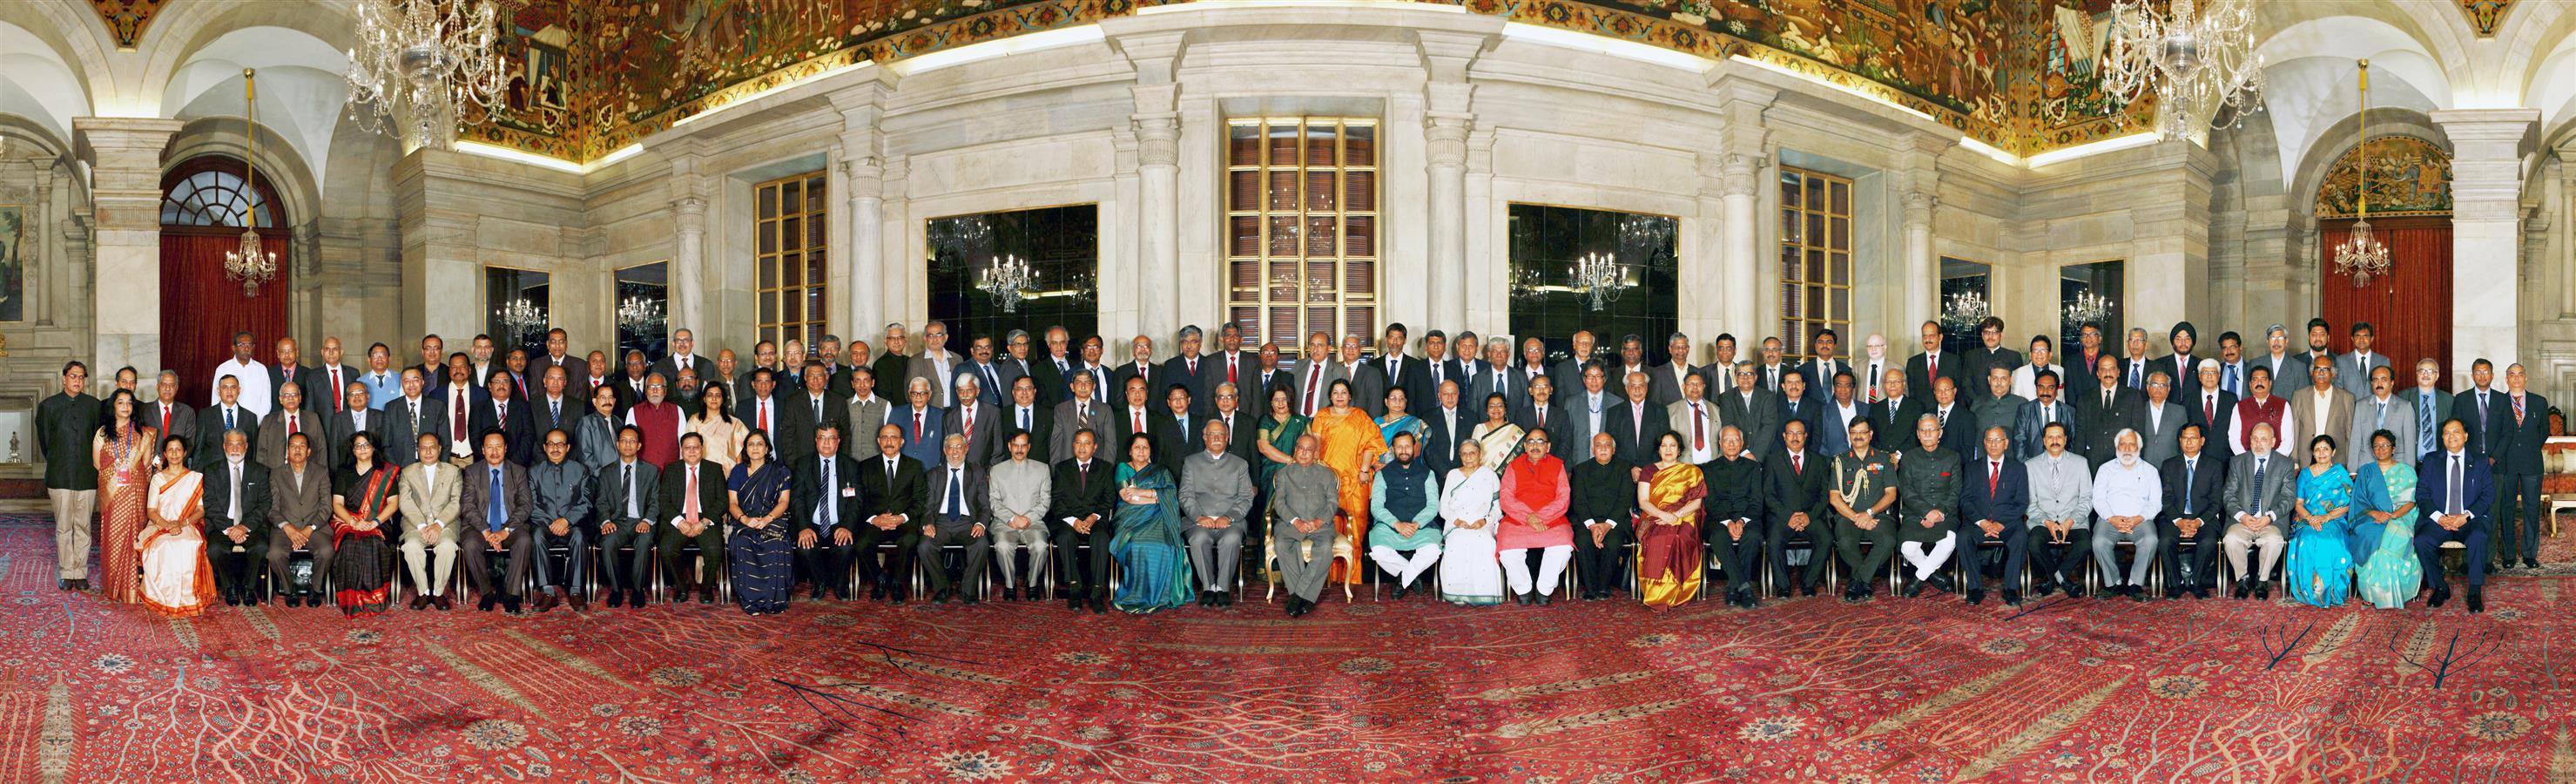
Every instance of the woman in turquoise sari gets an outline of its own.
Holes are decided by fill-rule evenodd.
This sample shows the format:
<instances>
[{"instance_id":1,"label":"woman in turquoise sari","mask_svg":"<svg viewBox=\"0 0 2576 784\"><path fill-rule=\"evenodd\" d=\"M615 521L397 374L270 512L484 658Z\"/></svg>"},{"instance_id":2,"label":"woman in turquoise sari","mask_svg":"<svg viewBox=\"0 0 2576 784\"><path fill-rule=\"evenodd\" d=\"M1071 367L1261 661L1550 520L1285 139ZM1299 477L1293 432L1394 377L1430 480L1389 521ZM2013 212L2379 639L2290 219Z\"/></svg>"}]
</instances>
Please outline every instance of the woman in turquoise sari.
<instances>
[{"instance_id":1,"label":"woman in turquoise sari","mask_svg":"<svg viewBox=\"0 0 2576 784\"><path fill-rule=\"evenodd\" d=\"M1121 486L1116 514L1116 532L1110 544L1111 553L1121 566L1120 584L1112 602L1125 612L1142 614L1180 606L1193 600L1191 571L1180 530L1179 491L1170 471L1155 460L1151 434L1139 433L1130 438L1127 452L1129 460L1119 465L1116 473Z\"/></svg>"},{"instance_id":2,"label":"woman in turquoise sari","mask_svg":"<svg viewBox=\"0 0 2576 784\"><path fill-rule=\"evenodd\" d=\"M2312 464L2297 476L2296 522L2291 528L2291 541L2288 547L2288 591L2293 599L2315 606L2330 607L2343 604L2349 591L2353 561L2345 542L2347 513L2354 505L2354 482L2335 458L2336 444L2332 436L2320 435L2311 440Z\"/></svg>"},{"instance_id":3,"label":"woman in turquoise sari","mask_svg":"<svg viewBox=\"0 0 2576 784\"><path fill-rule=\"evenodd\" d=\"M1293 393L1285 386L1272 388L1268 397L1268 414L1260 422L1260 438L1256 443L1262 457L1258 486L1265 495L1271 484L1271 479L1279 469L1294 462L1293 454L1296 443L1306 430L1308 419L1295 413Z\"/></svg>"},{"instance_id":4,"label":"woman in turquoise sari","mask_svg":"<svg viewBox=\"0 0 2576 784\"><path fill-rule=\"evenodd\" d=\"M1383 402L1385 415L1376 420L1381 432L1381 437L1390 445L1397 434L1411 434L1419 444L1428 432L1427 423L1408 413L1409 403L1407 392L1397 387L1386 391ZM1379 462L1383 464L1393 460L1392 451L1380 456ZM1292 440L1289 451L1294 451Z\"/></svg>"},{"instance_id":5,"label":"woman in turquoise sari","mask_svg":"<svg viewBox=\"0 0 2576 784\"><path fill-rule=\"evenodd\" d=\"M2402 609L2418 590L2423 571L2412 544L2418 514L2415 502L2417 477L2412 467L2395 460L2396 447L2394 434L2384 429L2371 435L2371 448L2376 461L2363 466L2356 480L2357 491L2355 507L2366 515L2367 522L2354 525L2354 529L2375 528L2380 530L2369 540L2371 549L2354 548L2355 559L2361 563L2357 590L2364 601L2380 609Z\"/></svg>"}]
</instances>

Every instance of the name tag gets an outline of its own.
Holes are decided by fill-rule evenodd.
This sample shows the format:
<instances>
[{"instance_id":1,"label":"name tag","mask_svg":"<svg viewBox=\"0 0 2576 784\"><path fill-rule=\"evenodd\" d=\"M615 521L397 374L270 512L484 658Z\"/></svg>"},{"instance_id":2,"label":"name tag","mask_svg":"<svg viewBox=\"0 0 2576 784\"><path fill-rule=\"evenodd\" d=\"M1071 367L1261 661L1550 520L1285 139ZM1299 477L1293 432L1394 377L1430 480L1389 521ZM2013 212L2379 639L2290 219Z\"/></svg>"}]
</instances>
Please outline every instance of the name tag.
<instances>
[{"instance_id":1,"label":"name tag","mask_svg":"<svg viewBox=\"0 0 2576 784\"><path fill-rule=\"evenodd\" d=\"M847 498L855 497L857 494L855 488L846 486L841 488L841 496Z\"/></svg>"}]
</instances>

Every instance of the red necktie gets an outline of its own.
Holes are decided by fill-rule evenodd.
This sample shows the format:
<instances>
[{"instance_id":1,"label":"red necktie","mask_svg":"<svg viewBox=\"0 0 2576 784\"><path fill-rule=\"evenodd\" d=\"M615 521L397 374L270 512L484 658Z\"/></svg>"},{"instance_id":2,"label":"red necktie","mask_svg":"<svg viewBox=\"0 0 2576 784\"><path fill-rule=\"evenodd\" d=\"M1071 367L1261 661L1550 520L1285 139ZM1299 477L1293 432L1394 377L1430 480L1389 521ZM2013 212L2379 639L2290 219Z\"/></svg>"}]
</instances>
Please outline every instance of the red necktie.
<instances>
[{"instance_id":1,"label":"red necktie","mask_svg":"<svg viewBox=\"0 0 2576 784\"><path fill-rule=\"evenodd\" d=\"M1793 474L1802 473L1803 469L1802 453L1792 453Z\"/></svg>"},{"instance_id":2,"label":"red necktie","mask_svg":"<svg viewBox=\"0 0 2576 784\"><path fill-rule=\"evenodd\" d=\"M1229 356L1227 364L1227 382L1230 384L1239 384L1237 374L1239 361L1233 356Z\"/></svg>"},{"instance_id":3,"label":"red necktie","mask_svg":"<svg viewBox=\"0 0 2576 784\"><path fill-rule=\"evenodd\" d=\"M761 401L758 410L759 419L757 425L758 429L766 436L770 433L770 423L769 406L767 401Z\"/></svg>"},{"instance_id":4,"label":"red necktie","mask_svg":"<svg viewBox=\"0 0 2576 784\"><path fill-rule=\"evenodd\" d=\"M915 416L915 426L913 430L914 439L916 444L923 437L925 428L924 413L917 410Z\"/></svg>"},{"instance_id":5,"label":"red necktie","mask_svg":"<svg viewBox=\"0 0 2576 784\"><path fill-rule=\"evenodd\" d=\"M1938 355L1935 354L1927 356L1927 377L1936 379L1939 377L1938 368Z\"/></svg>"},{"instance_id":6,"label":"red necktie","mask_svg":"<svg viewBox=\"0 0 2576 784\"><path fill-rule=\"evenodd\" d=\"M2514 395L2512 398L2516 424L2519 425L2523 423L2526 412L2524 398L2519 395Z\"/></svg>"},{"instance_id":7,"label":"red necktie","mask_svg":"<svg viewBox=\"0 0 2576 784\"><path fill-rule=\"evenodd\" d=\"M1693 413L1693 451L1705 450L1706 446L1705 442L1704 413L1699 403L1694 402L1692 407Z\"/></svg>"},{"instance_id":8,"label":"red necktie","mask_svg":"<svg viewBox=\"0 0 2576 784\"><path fill-rule=\"evenodd\" d=\"M159 432L166 436L170 432L169 425L171 410L169 406L165 404L160 418L161 422L161 428Z\"/></svg>"},{"instance_id":9,"label":"red necktie","mask_svg":"<svg viewBox=\"0 0 2576 784\"><path fill-rule=\"evenodd\" d=\"M466 394L459 393L456 397L453 419L453 429L455 438L462 439L467 435L467 421Z\"/></svg>"},{"instance_id":10,"label":"red necktie","mask_svg":"<svg viewBox=\"0 0 2576 784\"><path fill-rule=\"evenodd\" d=\"M1133 432L1139 433L1146 432L1148 429L1140 409L1130 412L1133 418L1134 428Z\"/></svg>"},{"instance_id":11,"label":"red necktie","mask_svg":"<svg viewBox=\"0 0 2576 784\"><path fill-rule=\"evenodd\" d=\"M1315 407L1316 396L1320 385L1320 375L1323 368L1320 363L1316 363L1311 368L1305 392L1304 413L1311 414Z\"/></svg>"},{"instance_id":12,"label":"red necktie","mask_svg":"<svg viewBox=\"0 0 2576 784\"><path fill-rule=\"evenodd\" d=\"M1998 461L1990 463L1989 492L1989 499L1993 498L1999 491L2000 469L2001 463Z\"/></svg>"},{"instance_id":13,"label":"red necktie","mask_svg":"<svg viewBox=\"0 0 2576 784\"><path fill-rule=\"evenodd\" d=\"M2205 423L2214 425L2215 421L2215 395L2205 396Z\"/></svg>"},{"instance_id":14,"label":"red necktie","mask_svg":"<svg viewBox=\"0 0 2576 784\"><path fill-rule=\"evenodd\" d=\"M963 435L967 438L969 443L972 443L974 419L973 419L975 407L971 404L964 406L963 427Z\"/></svg>"},{"instance_id":15,"label":"red necktie","mask_svg":"<svg viewBox=\"0 0 2576 784\"><path fill-rule=\"evenodd\" d=\"M287 426L287 434L291 436L299 432L299 423L300 417L294 412L284 412Z\"/></svg>"},{"instance_id":16,"label":"red necktie","mask_svg":"<svg viewBox=\"0 0 2576 784\"><path fill-rule=\"evenodd\" d=\"M345 386L341 380L340 368L335 365L330 369L331 387L332 393L330 398L334 412L346 411L345 396L343 392Z\"/></svg>"}]
</instances>

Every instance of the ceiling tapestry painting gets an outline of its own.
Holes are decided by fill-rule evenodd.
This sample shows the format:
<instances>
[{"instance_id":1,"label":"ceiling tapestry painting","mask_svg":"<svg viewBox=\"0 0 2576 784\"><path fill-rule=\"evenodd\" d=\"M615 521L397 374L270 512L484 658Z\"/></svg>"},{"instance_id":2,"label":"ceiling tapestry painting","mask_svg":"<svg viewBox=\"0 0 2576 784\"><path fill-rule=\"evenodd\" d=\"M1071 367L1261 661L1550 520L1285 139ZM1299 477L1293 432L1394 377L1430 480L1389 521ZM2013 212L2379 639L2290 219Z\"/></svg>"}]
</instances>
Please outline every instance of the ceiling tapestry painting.
<instances>
[{"instance_id":1,"label":"ceiling tapestry painting","mask_svg":"<svg viewBox=\"0 0 2576 784\"><path fill-rule=\"evenodd\" d=\"M133 50L142 37L153 15L165 4L166 0L90 0L120 50Z\"/></svg>"},{"instance_id":2,"label":"ceiling tapestry painting","mask_svg":"<svg viewBox=\"0 0 2576 784\"><path fill-rule=\"evenodd\" d=\"M2462 11L2480 38L2494 37L2505 14L2513 4L2514 0L2457 0Z\"/></svg>"},{"instance_id":3,"label":"ceiling tapestry painting","mask_svg":"<svg viewBox=\"0 0 2576 784\"><path fill-rule=\"evenodd\" d=\"M2314 212L2319 219L2356 218L2361 191L2359 163L2367 160L2369 217L2444 216L2452 214L2451 167L2449 156L2430 141L2408 136L2376 137L2337 158L2320 185Z\"/></svg>"},{"instance_id":4,"label":"ceiling tapestry painting","mask_svg":"<svg viewBox=\"0 0 2576 784\"><path fill-rule=\"evenodd\" d=\"M865 62L883 62L1015 35L1085 25L1177 0L618 0L504 0L506 51L517 61L507 110L467 129L464 137L574 161L595 160L689 117L780 85ZM2028 154L2140 131L2153 110L2145 101L2106 112L2095 64L2103 49L2110 0L1418 0L1515 21L1622 39L1719 60L1740 56L1903 106L2011 153Z\"/></svg>"}]
</instances>

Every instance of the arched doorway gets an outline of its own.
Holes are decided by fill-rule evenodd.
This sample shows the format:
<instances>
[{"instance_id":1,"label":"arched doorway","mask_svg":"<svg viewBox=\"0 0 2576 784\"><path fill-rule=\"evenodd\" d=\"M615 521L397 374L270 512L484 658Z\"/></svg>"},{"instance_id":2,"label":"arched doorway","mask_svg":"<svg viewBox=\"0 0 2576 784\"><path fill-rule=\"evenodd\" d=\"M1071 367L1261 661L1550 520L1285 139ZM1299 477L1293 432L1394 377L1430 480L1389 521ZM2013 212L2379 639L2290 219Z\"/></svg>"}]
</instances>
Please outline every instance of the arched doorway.
<instances>
[{"instance_id":1,"label":"arched doorway","mask_svg":"<svg viewBox=\"0 0 2576 784\"><path fill-rule=\"evenodd\" d=\"M255 340L254 356L264 364L273 363L272 342L288 335L287 310L291 243L282 201L266 179L246 188L242 160L226 155L200 155L184 162L165 173L160 214L162 365L180 374L180 399L197 405L212 397L206 382L217 366L231 357L230 336L239 331L251 331ZM226 252L238 249L244 227L256 226L265 252L276 254L276 277L260 286L256 296L244 296L242 285L228 278L224 268Z\"/></svg>"},{"instance_id":2,"label":"arched doorway","mask_svg":"<svg viewBox=\"0 0 2576 784\"><path fill-rule=\"evenodd\" d=\"M2442 363L2445 387L2451 375L2452 274L2451 173L2449 156L2430 141L2408 136L2384 136L2371 139L2339 157L2319 187L2315 209L2319 227L2320 314L2334 326L2333 350L2351 351L2349 325L2365 320L2374 326L2374 352L2389 357L2399 390L2413 385L2412 364L2428 357ZM2366 160L2368 172L2368 214L2374 238L2389 249L2391 271L2356 287L2354 276L2336 270L2336 248L2349 238L2362 197L2360 173Z\"/></svg>"}]
</instances>

